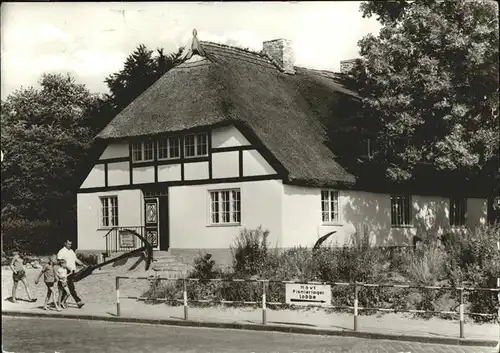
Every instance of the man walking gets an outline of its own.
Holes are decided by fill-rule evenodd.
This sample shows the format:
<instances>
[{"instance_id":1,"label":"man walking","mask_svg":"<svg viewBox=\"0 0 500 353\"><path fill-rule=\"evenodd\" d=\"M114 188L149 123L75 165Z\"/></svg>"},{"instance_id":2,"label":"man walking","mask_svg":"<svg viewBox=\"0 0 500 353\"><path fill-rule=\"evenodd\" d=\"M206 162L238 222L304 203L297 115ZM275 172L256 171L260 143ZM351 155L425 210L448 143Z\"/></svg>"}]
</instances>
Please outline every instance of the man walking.
<instances>
[{"instance_id":1,"label":"man walking","mask_svg":"<svg viewBox=\"0 0 500 353\"><path fill-rule=\"evenodd\" d=\"M79 264L81 266L85 266L77 257L74 251L71 249L72 243L70 240L66 240L63 246L56 256L58 260L65 259L68 272L67 286L71 295L74 299L78 307L81 308L84 304L78 296L76 292L74 283L70 275L76 272L76 264Z\"/></svg>"}]
</instances>

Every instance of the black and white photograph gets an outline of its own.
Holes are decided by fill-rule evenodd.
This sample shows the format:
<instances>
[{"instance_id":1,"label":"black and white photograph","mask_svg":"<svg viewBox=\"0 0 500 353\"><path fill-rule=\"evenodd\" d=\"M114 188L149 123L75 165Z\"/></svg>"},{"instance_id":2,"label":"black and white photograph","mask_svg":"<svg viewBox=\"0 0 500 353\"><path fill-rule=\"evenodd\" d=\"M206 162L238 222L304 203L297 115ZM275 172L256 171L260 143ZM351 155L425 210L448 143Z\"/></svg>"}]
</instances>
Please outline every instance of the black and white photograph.
<instances>
[{"instance_id":1,"label":"black and white photograph","mask_svg":"<svg viewBox=\"0 0 500 353\"><path fill-rule=\"evenodd\" d=\"M1 7L1 141L1 167L2 353L150 352L155 353L425 353L429 352L500 353L500 179L499 4L492 0L396 0L392 1L136 2L2 2Z\"/></svg>"}]
</instances>

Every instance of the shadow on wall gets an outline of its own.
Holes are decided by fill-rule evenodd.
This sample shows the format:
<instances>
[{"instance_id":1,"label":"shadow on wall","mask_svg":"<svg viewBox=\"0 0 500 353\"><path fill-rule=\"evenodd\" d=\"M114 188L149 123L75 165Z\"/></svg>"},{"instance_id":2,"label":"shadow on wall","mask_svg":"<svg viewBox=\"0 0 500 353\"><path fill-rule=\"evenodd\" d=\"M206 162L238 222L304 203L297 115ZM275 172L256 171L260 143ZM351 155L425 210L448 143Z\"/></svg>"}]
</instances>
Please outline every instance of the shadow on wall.
<instances>
[{"instance_id":1,"label":"shadow on wall","mask_svg":"<svg viewBox=\"0 0 500 353\"><path fill-rule=\"evenodd\" d=\"M425 198L421 198L412 201L414 214L413 219L413 224L415 228L417 237L423 240L436 240L446 231L450 229L449 210L447 199L441 198L437 200Z\"/></svg>"},{"instance_id":2,"label":"shadow on wall","mask_svg":"<svg viewBox=\"0 0 500 353\"><path fill-rule=\"evenodd\" d=\"M368 193L354 192L344 199L343 210L344 220L346 224L352 224L350 239L354 241L356 233L364 233L365 229L370 236L370 243L378 246L382 246L397 243L395 244L407 243L407 239L394 239L391 231L390 216L390 199L382 200L379 195Z\"/></svg>"},{"instance_id":3,"label":"shadow on wall","mask_svg":"<svg viewBox=\"0 0 500 353\"><path fill-rule=\"evenodd\" d=\"M370 237L370 241L373 245L380 246L414 246L414 239L436 239L447 230L449 230L449 218L448 205L446 199L430 199L423 197L412 197L411 226L403 227L391 227L391 205L390 196L363 192L354 192L344 199L345 201L343 207L344 220L346 225L351 224L351 238L352 240L357 230L362 236L365 228Z\"/></svg>"}]
</instances>

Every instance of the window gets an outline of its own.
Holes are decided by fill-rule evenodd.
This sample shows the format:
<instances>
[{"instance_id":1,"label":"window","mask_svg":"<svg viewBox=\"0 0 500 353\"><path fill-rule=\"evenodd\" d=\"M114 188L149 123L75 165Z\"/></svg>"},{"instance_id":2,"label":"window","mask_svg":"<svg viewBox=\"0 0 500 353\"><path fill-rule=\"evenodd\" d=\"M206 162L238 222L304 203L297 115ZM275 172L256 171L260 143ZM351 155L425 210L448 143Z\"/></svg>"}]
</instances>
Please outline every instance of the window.
<instances>
[{"instance_id":1,"label":"window","mask_svg":"<svg viewBox=\"0 0 500 353\"><path fill-rule=\"evenodd\" d=\"M158 142L158 160L169 159L173 159L180 158L180 139L177 137L169 137L171 138L160 139Z\"/></svg>"},{"instance_id":2,"label":"window","mask_svg":"<svg viewBox=\"0 0 500 353\"><path fill-rule=\"evenodd\" d=\"M393 227L410 226L411 224L410 195L391 195L391 226Z\"/></svg>"},{"instance_id":3,"label":"window","mask_svg":"<svg viewBox=\"0 0 500 353\"><path fill-rule=\"evenodd\" d=\"M457 226L465 226L467 201L466 198L450 198L450 224L452 227Z\"/></svg>"},{"instance_id":4,"label":"window","mask_svg":"<svg viewBox=\"0 0 500 353\"><path fill-rule=\"evenodd\" d=\"M113 227L118 226L118 200L117 196L112 196L108 197L100 197L101 203L101 227Z\"/></svg>"},{"instance_id":5,"label":"window","mask_svg":"<svg viewBox=\"0 0 500 353\"><path fill-rule=\"evenodd\" d=\"M321 192L322 212L322 221L324 224L333 223L339 223L339 192L331 190L324 190Z\"/></svg>"},{"instance_id":6,"label":"window","mask_svg":"<svg viewBox=\"0 0 500 353\"><path fill-rule=\"evenodd\" d=\"M231 190L210 191L210 224L240 224L241 220L241 206L240 189L235 189Z\"/></svg>"},{"instance_id":7,"label":"window","mask_svg":"<svg viewBox=\"0 0 500 353\"><path fill-rule=\"evenodd\" d=\"M146 141L148 142L143 142L133 143L132 146L132 159L134 162L147 161L152 161L154 158L154 154L153 142L151 141Z\"/></svg>"},{"instance_id":8,"label":"window","mask_svg":"<svg viewBox=\"0 0 500 353\"><path fill-rule=\"evenodd\" d=\"M184 147L185 157L207 156L208 152L208 134L204 133L200 134L196 134L190 135L185 136L184 141Z\"/></svg>"}]
</instances>

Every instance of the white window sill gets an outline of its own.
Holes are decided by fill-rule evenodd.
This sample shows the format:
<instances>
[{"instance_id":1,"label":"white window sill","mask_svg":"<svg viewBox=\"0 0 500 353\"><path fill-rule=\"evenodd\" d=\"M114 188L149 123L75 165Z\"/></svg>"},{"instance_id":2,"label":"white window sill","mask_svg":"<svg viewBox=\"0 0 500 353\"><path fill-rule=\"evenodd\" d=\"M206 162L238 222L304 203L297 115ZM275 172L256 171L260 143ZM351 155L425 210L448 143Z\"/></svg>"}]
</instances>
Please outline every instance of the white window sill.
<instances>
[{"instance_id":1,"label":"white window sill","mask_svg":"<svg viewBox=\"0 0 500 353\"><path fill-rule=\"evenodd\" d=\"M414 228L414 226L412 225L391 225L391 229L409 228Z\"/></svg>"},{"instance_id":2,"label":"white window sill","mask_svg":"<svg viewBox=\"0 0 500 353\"><path fill-rule=\"evenodd\" d=\"M465 225L450 225L450 228L453 230L464 230L468 227Z\"/></svg>"},{"instance_id":3,"label":"white window sill","mask_svg":"<svg viewBox=\"0 0 500 353\"><path fill-rule=\"evenodd\" d=\"M323 223L320 225L326 227L333 226L339 227L344 225L343 223L339 222L333 222L329 223Z\"/></svg>"},{"instance_id":4,"label":"white window sill","mask_svg":"<svg viewBox=\"0 0 500 353\"><path fill-rule=\"evenodd\" d=\"M207 227L237 227L241 226L241 223L219 223L215 224L208 224Z\"/></svg>"},{"instance_id":5,"label":"white window sill","mask_svg":"<svg viewBox=\"0 0 500 353\"><path fill-rule=\"evenodd\" d=\"M138 164L152 162L155 160L153 159L149 160L142 160L138 161L132 160L133 165L134 164Z\"/></svg>"}]
</instances>

